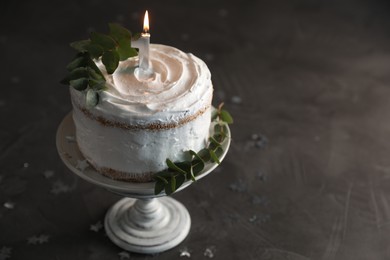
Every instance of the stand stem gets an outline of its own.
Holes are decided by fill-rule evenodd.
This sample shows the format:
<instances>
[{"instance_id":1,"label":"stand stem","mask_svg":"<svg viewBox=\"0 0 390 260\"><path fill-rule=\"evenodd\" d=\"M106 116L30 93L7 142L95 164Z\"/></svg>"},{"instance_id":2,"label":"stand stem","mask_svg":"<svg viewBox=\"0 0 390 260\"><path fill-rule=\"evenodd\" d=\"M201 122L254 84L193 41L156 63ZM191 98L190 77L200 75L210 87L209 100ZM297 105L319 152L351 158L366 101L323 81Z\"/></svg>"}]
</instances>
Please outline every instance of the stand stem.
<instances>
[{"instance_id":1,"label":"stand stem","mask_svg":"<svg viewBox=\"0 0 390 260\"><path fill-rule=\"evenodd\" d=\"M139 253L146 253L151 254L165 251L177 245L184 240L188 233L190 228L190 217L188 212L182 204L175 200L169 197L161 197L163 198L140 199L124 198L119 201L106 213L105 224L106 233L115 244L126 250Z\"/></svg>"}]
</instances>

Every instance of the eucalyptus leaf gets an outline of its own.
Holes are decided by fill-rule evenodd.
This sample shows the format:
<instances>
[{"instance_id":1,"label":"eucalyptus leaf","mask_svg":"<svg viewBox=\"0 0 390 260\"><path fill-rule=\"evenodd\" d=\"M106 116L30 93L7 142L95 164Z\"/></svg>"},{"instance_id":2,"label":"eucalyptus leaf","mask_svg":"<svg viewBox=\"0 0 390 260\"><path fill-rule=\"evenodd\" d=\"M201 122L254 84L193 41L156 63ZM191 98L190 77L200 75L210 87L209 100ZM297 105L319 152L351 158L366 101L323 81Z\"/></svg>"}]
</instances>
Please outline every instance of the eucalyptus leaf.
<instances>
[{"instance_id":1,"label":"eucalyptus leaf","mask_svg":"<svg viewBox=\"0 0 390 260\"><path fill-rule=\"evenodd\" d=\"M209 150L212 161L218 163L216 164L220 164L220 161L218 157L213 150Z\"/></svg>"},{"instance_id":2,"label":"eucalyptus leaf","mask_svg":"<svg viewBox=\"0 0 390 260\"><path fill-rule=\"evenodd\" d=\"M90 56L88 54L88 57L86 57L87 61L87 66L91 68L97 73L104 79L105 79L102 73L98 67L97 67L96 63L92 60Z\"/></svg>"},{"instance_id":3,"label":"eucalyptus leaf","mask_svg":"<svg viewBox=\"0 0 390 260\"><path fill-rule=\"evenodd\" d=\"M87 69L83 67L79 68L77 68L73 70L69 73L69 81L81 78L87 78L89 77Z\"/></svg>"},{"instance_id":4,"label":"eucalyptus leaf","mask_svg":"<svg viewBox=\"0 0 390 260\"><path fill-rule=\"evenodd\" d=\"M172 192L175 192L176 190L176 177L174 176L172 176L169 182L170 183Z\"/></svg>"},{"instance_id":5,"label":"eucalyptus leaf","mask_svg":"<svg viewBox=\"0 0 390 260\"><path fill-rule=\"evenodd\" d=\"M133 48L132 49L130 40L124 39L123 39L119 41L119 45L117 50L121 61L128 59L129 57L133 57L138 55L138 53L135 48Z\"/></svg>"},{"instance_id":6,"label":"eucalyptus leaf","mask_svg":"<svg viewBox=\"0 0 390 260\"><path fill-rule=\"evenodd\" d=\"M80 78L78 79L72 80L69 82L70 86L71 86L75 89L80 91L85 90L88 86L88 79L86 78Z\"/></svg>"},{"instance_id":7,"label":"eucalyptus leaf","mask_svg":"<svg viewBox=\"0 0 390 260\"><path fill-rule=\"evenodd\" d=\"M191 161L184 161L180 162L176 162L175 165L181 169L187 174L190 173L191 169Z\"/></svg>"},{"instance_id":8,"label":"eucalyptus leaf","mask_svg":"<svg viewBox=\"0 0 390 260\"><path fill-rule=\"evenodd\" d=\"M96 70L92 69L94 68L88 67L87 66L88 73L90 78L98 80L102 80L105 81L104 77L100 74L97 73Z\"/></svg>"},{"instance_id":9,"label":"eucalyptus leaf","mask_svg":"<svg viewBox=\"0 0 390 260\"><path fill-rule=\"evenodd\" d=\"M156 181L160 181L164 183L164 184L168 184L168 183L167 179L162 176L157 175L153 176L158 180ZM172 175L168 176L169 177Z\"/></svg>"},{"instance_id":10,"label":"eucalyptus leaf","mask_svg":"<svg viewBox=\"0 0 390 260\"><path fill-rule=\"evenodd\" d=\"M101 80L89 79L88 83L90 88L98 92L99 91L105 90L106 89L106 85L104 84L107 83L103 80Z\"/></svg>"},{"instance_id":11,"label":"eucalyptus leaf","mask_svg":"<svg viewBox=\"0 0 390 260\"><path fill-rule=\"evenodd\" d=\"M117 51L113 50L111 51L107 51L103 54L102 61L106 68L108 74L112 74L115 71L119 64L119 55Z\"/></svg>"},{"instance_id":12,"label":"eucalyptus leaf","mask_svg":"<svg viewBox=\"0 0 390 260\"><path fill-rule=\"evenodd\" d=\"M155 195L157 195L161 193L164 189L165 187L165 183L161 181L157 181L155 185L154 191Z\"/></svg>"},{"instance_id":13,"label":"eucalyptus leaf","mask_svg":"<svg viewBox=\"0 0 390 260\"><path fill-rule=\"evenodd\" d=\"M194 182L196 181L196 180L193 167L192 166L191 164L189 175L188 173L190 179Z\"/></svg>"},{"instance_id":14,"label":"eucalyptus leaf","mask_svg":"<svg viewBox=\"0 0 390 260\"><path fill-rule=\"evenodd\" d=\"M211 159L209 151L207 148L205 148L203 149L198 152L198 156L205 162L209 161Z\"/></svg>"},{"instance_id":15,"label":"eucalyptus leaf","mask_svg":"<svg viewBox=\"0 0 390 260\"><path fill-rule=\"evenodd\" d=\"M179 167L169 159L166 159L166 163L169 169L170 169L177 172L181 173L185 175L187 173L184 170Z\"/></svg>"},{"instance_id":16,"label":"eucalyptus leaf","mask_svg":"<svg viewBox=\"0 0 390 260\"><path fill-rule=\"evenodd\" d=\"M91 57L97 59L95 58L99 58L102 55L104 51L103 47L97 44L93 43L86 46L86 50L87 50L89 54L90 52Z\"/></svg>"},{"instance_id":17,"label":"eucalyptus leaf","mask_svg":"<svg viewBox=\"0 0 390 260\"><path fill-rule=\"evenodd\" d=\"M90 43L92 41L88 40L80 40L82 41L78 41L70 43L70 46L74 49L80 52L86 52L87 50L86 48Z\"/></svg>"},{"instance_id":18,"label":"eucalyptus leaf","mask_svg":"<svg viewBox=\"0 0 390 260\"><path fill-rule=\"evenodd\" d=\"M186 179L184 175L180 175L176 176L176 190L184 183Z\"/></svg>"},{"instance_id":19,"label":"eucalyptus leaf","mask_svg":"<svg viewBox=\"0 0 390 260\"><path fill-rule=\"evenodd\" d=\"M66 69L69 71L71 71L77 68L86 66L87 65L87 61L86 61L85 57L81 56L79 56L77 57L67 65Z\"/></svg>"},{"instance_id":20,"label":"eucalyptus leaf","mask_svg":"<svg viewBox=\"0 0 390 260\"><path fill-rule=\"evenodd\" d=\"M122 39L126 39L130 40L131 38L131 32L125 28L120 25L116 23L109 23L110 35L110 36L118 42L122 40Z\"/></svg>"},{"instance_id":21,"label":"eucalyptus leaf","mask_svg":"<svg viewBox=\"0 0 390 260\"><path fill-rule=\"evenodd\" d=\"M192 150L189 150L189 153L198 160L203 161L203 160L200 155L197 155L199 154Z\"/></svg>"},{"instance_id":22,"label":"eucalyptus leaf","mask_svg":"<svg viewBox=\"0 0 390 260\"><path fill-rule=\"evenodd\" d=\"M115 40L111 37L107 35L95 32L92 32L91 35L91 40L92 44L100 45L103 49L105 51L112 50L116 48L116 44Z\"/></svg>"},{"instance_id":23,"label":"eucalyptus leaf","mask_svg":"<svg viewBox=\"0 0 390 260\"><path fill-rule=\"evenodd\" d=\"M98 93L94 90L93 89L89 89L86 94L86 104L87 108L91 108L95 107L98 103L99 101L99 97Z\"/></svg>"},{"instance_id":24,"label":"eucalyptus leaf","mask_svg":"<svg viewBox=\"0 0 390 260\"><path fill-rule=\"evenodd\" d=\"M221 146L221 143L216 140L214 136L210 137L209 138L210 142L218 147L219 146Z\"/></svg>"},{"instance_id":25,"label":"eucalyptus leaf","mask_svg":"<svg viewBox=\"0 0 390 260\"><path fill-rule=\"evenodd\" d=\"M168 185L167 183L164 188L165 189L165 193L168 195L171 195L174 191L172 188L171 182L172 184L171 177L168 181Z\"/></svg>"},{"instance_id":26,"label":"eucalyptus leaf","mask_svg":"<svg viewBox=\"0 0 390 260\"><path fill-rule=\"evenodd\" d=\"M227 124L231 124L233 123L233 119L229 112L225 110L222 109L220 113L220 118L221 116L222 121L226 122Z\"/></svg>"},{"instance_id":27,"label":"eucalyptus leaf","mask_svg":"<svg viewBox=\"0 0 390 260\"><path fill-rule=\"evenodd\" d=\"M133 41L137 40L141 37L141 33L135 33L134 35L133 33L132 40Z\"/></svg>"},{"instance_id":28,"label":"eucalyptus leaf","mask_svg":"<svg viewBox=\"0 0 390 260\"><path fill-rule=\"evenodd\" d=\"M222 147L218 147L215 151L216 156L219 158L221 158L222 154L223 154L223 150Z\"/></svg>"},{"instance_id":29,"label":"eucalyptus leaf","mask_svg":"<svg viewBox=\"0 0 390 260\"><path fill-rule=\"evenodd\" d=\"M196 160L192 162L192 171L194 176L195 176L201 172L204 168L205 165L203 161L201 160Z\"/></svg>"},{"instance_id":30,"label":"eucalyptus leaf","mask_svg":"<svg viewBox=\"0 0 390 260\"><path fill-rule=\"evenodd\" d=\"M169 178L172 176L172 171L171 173L168 169L163 171L162 171L155 174L154 173L154 177L158 177L157 176L164 178L164 179Z\"/></svg>"}]
</instances>

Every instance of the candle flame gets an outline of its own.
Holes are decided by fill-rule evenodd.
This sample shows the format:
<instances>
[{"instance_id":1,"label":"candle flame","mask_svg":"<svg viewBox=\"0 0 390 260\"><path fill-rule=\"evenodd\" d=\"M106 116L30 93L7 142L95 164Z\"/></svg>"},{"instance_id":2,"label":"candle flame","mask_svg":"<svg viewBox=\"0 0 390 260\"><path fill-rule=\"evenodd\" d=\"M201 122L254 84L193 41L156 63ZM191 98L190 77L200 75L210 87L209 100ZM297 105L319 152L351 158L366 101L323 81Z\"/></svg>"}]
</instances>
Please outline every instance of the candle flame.
<instances>
[{"instance_id":1,"label":"candle flame","mask_svg":"<svg viewBox=\"0 0 390 260\"><path fill-rule=\"evenodd\" d=\"M144 18L144 23L143 28L145 33L148 33L149 29L149 22L148 11L146 10Z\"/></svg>"}]
</instances>

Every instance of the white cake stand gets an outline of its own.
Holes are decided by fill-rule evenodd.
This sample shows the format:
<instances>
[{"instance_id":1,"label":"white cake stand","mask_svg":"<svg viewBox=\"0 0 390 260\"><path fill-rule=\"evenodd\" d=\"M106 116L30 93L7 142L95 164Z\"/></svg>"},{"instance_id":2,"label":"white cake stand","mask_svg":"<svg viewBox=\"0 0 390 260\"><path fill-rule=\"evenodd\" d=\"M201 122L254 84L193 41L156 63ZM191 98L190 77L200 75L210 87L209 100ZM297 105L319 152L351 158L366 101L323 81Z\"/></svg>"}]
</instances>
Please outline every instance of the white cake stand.
<instances>
[{"instance_id":1,"label":"white cake stand","mask_svg":"<svg viewBox=\"0 0 390 260\"><path fill-rule=\"evenodd\" d=\"M104 188L112 192L125 197L113 205L108 211L105 218L105 230L110 239L118 246L128 251L140 253L151 254L162 252L170 249L176 246L184 240L189 232L191 224L190 216L187 209L178 201L170 197L166 197L164 191L156 196L154 193L154 182L144 183L137 183L114 180L100 174L86 163L85 159L79 150L75 138L75 129L71 112L63 120L60 125L57 132L56 139L57 149L62 160L69 169L80 177L89 182ZM198 180L206 176L218 166L216 163L206 163L204 170L195 178ZM222 145L224 151L220 159L223 160L230 146L230 139L226 138ZM189 186L193 181L187 181L176 191L179 191ZM210 126L210 133L215 127ZM230 130L228 129L228 135L230 138Z\"/></svg>"}]
</instances>

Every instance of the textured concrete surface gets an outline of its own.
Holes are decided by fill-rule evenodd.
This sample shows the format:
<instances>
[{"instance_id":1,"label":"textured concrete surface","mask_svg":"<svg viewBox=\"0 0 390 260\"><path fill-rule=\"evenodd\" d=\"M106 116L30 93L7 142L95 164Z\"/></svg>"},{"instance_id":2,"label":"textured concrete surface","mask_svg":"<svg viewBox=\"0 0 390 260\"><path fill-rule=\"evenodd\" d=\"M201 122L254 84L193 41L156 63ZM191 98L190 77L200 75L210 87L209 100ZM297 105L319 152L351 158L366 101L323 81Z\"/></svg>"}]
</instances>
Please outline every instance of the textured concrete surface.
<instances>
[{"instance_id":1,"label":"textured concrete surface","mask_svg":"<svg viewBox=\"0 0 390 260\"><path fill-rule=\"evenodd\" d=\"M390 259L390 85L390 35L390 5L385 1L313 1L309 0L245 1L83 1L5 1L0 3L0 73L1 77L0 112L0 259L186 259L190 254L192 259L322 259L337 260ZM174 196L186 205L192 217L192 226L189 237L176 248L156 256L145 256L124 252L110 242L99 225L106 211L119 197L77 178L63 165L56 152L55 133L62 118L71 110L68 89L58 83L65 73L65 67L74 54L67 43L86 37L91 30L106 31L108 22L121 22L133 31L140 31L143 12L147 7L150 11L152 42L167 44L195 54L205 60L212 72L215 92L214 104L224 101L235 119L232 146L223 164L211 175Z\"/></svg>"}]
</instances>

